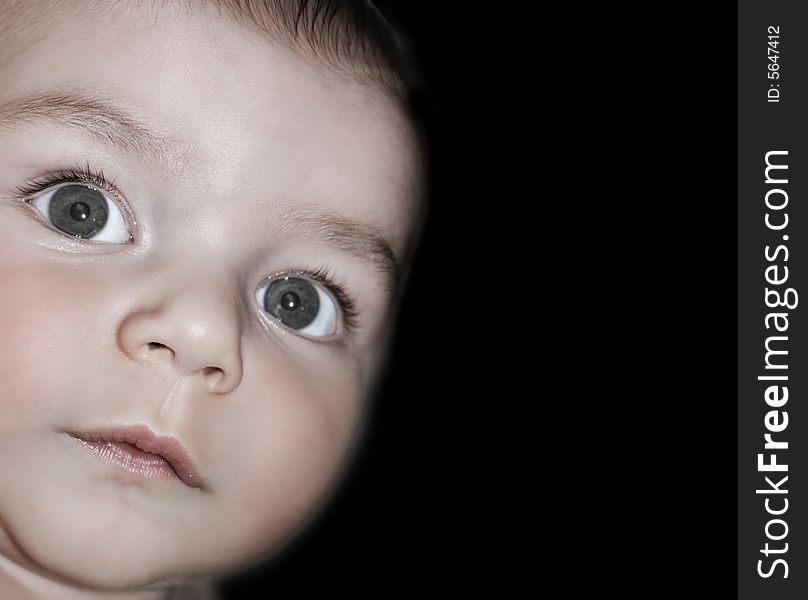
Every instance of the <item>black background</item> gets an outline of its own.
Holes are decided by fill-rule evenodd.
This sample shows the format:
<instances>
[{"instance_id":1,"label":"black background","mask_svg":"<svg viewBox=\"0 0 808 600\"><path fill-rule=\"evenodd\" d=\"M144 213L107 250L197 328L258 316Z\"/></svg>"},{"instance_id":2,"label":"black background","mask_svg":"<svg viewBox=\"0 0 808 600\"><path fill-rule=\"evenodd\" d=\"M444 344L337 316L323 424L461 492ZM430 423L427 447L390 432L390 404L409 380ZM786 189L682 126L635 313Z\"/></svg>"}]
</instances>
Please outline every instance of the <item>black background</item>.
<instances>
[{"instance_id":1,"label":"black background","mask_svg":"<svg viewBox=\"0 0 808 600\"><path fill-rule=\"evenodd\" d=\"M509 418L511 401L499 366L505 359L491 332L503 329L501 317L495 313L498 288L490 284L501 276L502 262L497 254L504 235L497 224L498 214L516 200L504 190L512 174L502 169L509 149L490 142L491 129L497 126L488 102L494 96L511 94L496 85L499 68L492 58L493 31L485 28L486 16L471 9L454 10L446 3L387 0L376 4L413 41L431 98L437 165L433 189L433 203L402 310L388 370L363 445L339 491L309 530L265 568L224 581L225 598L304 597L313 592L341 592L381 598L391 592L411 596L436 593L451 594L504 588L492 571L494 562L510 549L495 543L513 488L504 481L504 465L495 459L503 422ZM492 496L505 497L496 507L488 502ZM495 387L489 383L496 375L501 381Z\"/></svg>"}]
</instances>

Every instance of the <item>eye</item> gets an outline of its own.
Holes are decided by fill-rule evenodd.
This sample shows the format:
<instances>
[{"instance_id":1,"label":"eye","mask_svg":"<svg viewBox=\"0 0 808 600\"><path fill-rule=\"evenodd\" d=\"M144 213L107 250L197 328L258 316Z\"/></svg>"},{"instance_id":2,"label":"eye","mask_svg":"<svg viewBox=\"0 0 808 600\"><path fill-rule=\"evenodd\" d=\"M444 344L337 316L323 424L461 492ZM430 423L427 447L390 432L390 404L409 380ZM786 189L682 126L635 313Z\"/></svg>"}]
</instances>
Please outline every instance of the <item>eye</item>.
<instances>
[{"instance_id":1,"label":"eye","mask_svg":"<svg viewBox=\"0 0 808 600\"><path fill-rule=\"evenodd\" d=\"M82 183L71 183L47 191L30 202L55 229L72 237L116 244L125 244L133 238L126 225L126 219L117 204L101 191Z\"/></svg>"},{"instance_id":2,"label":"eye","mask_svg":"<svg viewBox=\"0 0 808 600\"><path fill-rule=\"evenodd\" d=\"M307 279L291 276L282 276L259 288L256 293L256 299L263 309L283 324L303 334L318 338L327 337L335 333L337 310L334 300L318 285Z\"/></svg>"}]
</instances>

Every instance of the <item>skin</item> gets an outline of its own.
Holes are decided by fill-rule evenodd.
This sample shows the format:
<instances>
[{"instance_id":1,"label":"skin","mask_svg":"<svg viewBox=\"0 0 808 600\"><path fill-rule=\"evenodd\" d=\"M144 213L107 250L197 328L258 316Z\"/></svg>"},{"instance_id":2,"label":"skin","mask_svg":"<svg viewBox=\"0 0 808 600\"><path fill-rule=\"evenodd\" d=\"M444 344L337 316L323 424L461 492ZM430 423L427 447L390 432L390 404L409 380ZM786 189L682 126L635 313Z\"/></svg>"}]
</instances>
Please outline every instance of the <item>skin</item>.
<instances>
[{"instance_id":1,"label":"skin","mask_svg":"<svg viewBox=\"0 0 808 600\"><path fill-rule=\"evenodd\" d=\"M369 263L275 224L293 202L300 199L379 230L399 254L412 234L417 165L412 135L400 110L381 92L304 61L261 36L214 13L183 13L134 7L94 10L76 1L39 19L42 3L27 2L26 26L4 32L0 42L0 105L34 92L55 89L102 93L172 141L173 160L157 167L73 128L37 122L0 128L0 469L0 596L19 598L164 599L175 584L234 571L288 541L327 498L345 467L389 338L395 299ZM134 242L120 245L70 239L48 227L41 214L16 196L14 187L51 170L88 162L115 183L127 205ZM359 329L325 345L301 336L274 321L257 303L254 292L276 271L327 266L357 300ZM136 479L97 458L63 429L90 429L123 424L146 424L158 433L175 436L185 445L208 484L202 491L177 482Z\"/></svg>"}]
</instances>

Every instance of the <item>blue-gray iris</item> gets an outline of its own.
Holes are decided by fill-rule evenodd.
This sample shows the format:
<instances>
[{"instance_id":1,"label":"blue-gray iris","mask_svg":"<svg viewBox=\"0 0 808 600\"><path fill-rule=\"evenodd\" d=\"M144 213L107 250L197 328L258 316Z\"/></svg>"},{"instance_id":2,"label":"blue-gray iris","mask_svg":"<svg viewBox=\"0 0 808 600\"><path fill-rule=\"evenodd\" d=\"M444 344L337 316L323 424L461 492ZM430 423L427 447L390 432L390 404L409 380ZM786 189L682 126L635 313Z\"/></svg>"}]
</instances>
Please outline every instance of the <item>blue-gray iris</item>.
<instances>
[{"instance_id":1,"label":"blue-gray iris","mask_svg":"<svg viewBox=\"0 0 808 600\"><path fill-rule=\"evenodd\" d=\"M108 219L108 207L103 194L84 185L72 184L58 189L53 195L49 204L48 211L49 217L53 225L60 230L70 235L82 238L90 238L103 229Z\"/></svg>"},{"instance_id":2,"label":"blue-gray iris","mask_svg":"<svg viewBox=\"0 0 808 600\"><path fill-rule=\"evenodd\" d=\"M314 321L317 316L319 308L319 299L317 291L312 283L304 279L291 277L284 277L269 284L264 301L264 309L284 324L294 329L302 329Z\"/></svg>"}]
</instances>

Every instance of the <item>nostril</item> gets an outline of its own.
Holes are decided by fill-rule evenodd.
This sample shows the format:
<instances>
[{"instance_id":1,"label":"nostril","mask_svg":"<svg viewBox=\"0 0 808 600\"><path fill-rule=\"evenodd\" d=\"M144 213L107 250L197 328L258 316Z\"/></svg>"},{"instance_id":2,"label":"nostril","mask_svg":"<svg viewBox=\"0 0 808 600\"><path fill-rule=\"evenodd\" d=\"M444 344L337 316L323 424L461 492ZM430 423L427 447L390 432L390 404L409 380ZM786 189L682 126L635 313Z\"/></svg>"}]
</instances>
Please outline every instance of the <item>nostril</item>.
<instances>
[{"instance_id":1,"label":"nostril","mask_svg":"<svg viewBox=\"0 0 808 600\"><path fill-rule=\"evenodd\" d=\"M218 378L212 379L208 379L208 389L210 393L223 393L218 390L220 385L224 382L226 378L223 369L211 366L208 366L201 370L206 379L211 373L219 373Z\"/></svg>"},{"instance_id":2,"label":"nostril","mask_svg":"<svg viewBox=\"0 0 808 600\"><path fill-rule=\"evenodd\" d=\"M148 361L159 360L164 356L173 357L174 353L172 349L166 345L159 342L148 342L146 347L142 352L142 359Z\"/></svg>"}]
</instances>

